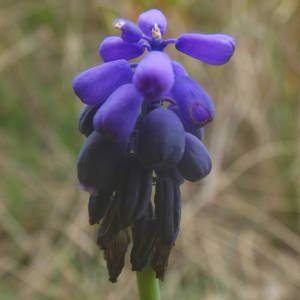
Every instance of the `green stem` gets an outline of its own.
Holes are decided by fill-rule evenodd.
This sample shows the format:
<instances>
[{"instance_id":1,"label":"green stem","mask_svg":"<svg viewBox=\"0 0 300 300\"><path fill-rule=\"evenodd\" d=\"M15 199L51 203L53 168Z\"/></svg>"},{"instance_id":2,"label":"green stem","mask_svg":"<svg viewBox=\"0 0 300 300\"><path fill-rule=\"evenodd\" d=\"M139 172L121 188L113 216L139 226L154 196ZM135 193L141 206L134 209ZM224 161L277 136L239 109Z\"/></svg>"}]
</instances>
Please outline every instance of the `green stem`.
<instances>
[{"instance_id":1,"label":"green stem","mask_svg":"<svg viewBox=\"0 0 300 300\"><path fill-rule=\"evenodd\" d=\"M137 280L138 287L140 300L160 300L160 293L158 280L155 275L155 273L151 266L148 266L144 268L142 272L136 272Z\"/></svg>"}]
</instances>

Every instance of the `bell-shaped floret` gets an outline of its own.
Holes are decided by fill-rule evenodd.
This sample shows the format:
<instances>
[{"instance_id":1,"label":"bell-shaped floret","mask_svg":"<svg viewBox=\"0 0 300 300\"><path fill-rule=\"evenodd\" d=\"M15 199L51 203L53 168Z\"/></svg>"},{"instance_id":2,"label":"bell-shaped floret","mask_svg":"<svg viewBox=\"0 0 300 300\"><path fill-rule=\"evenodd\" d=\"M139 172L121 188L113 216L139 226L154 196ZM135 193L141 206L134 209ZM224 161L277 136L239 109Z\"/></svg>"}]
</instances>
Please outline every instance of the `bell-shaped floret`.
<instances>
[{"instance_id":1,"label":"bell-shaped floret","mask_svg":"<svg viewBox=\"0 0 300 300\"><path fill-rule=\"evenodd\" d=\"M179 108L182 117L188 126L192 126L201 127L205 125L212 120L215 114L215 108L213 103L209 96L201 86L194 80L187 76L181 76L176 78L174 85L171 92Z\"/></svg>"},{"instance_id":2,"label":"bell-shaped floret","mask_svg":"<svg viewBox=\"0 0 300 300\"><path fill-rule=\"evenodd\" d=\"M174 245L176 239L179 231L180 222L181 214L181 196L179 186L177 182L173 178L169 177L162 177L158 176L157 179L154 199L155 205L155 213L157 221L158 231L158 236L161 241L166 244L171 246Z\"/></svg>"},{"instance_id":3,"label":"bell-shaped floret","mask_svg":"<svg viewBox=\"0 0 300 300\"><path fill-rule=\"evenodd\" d=\"M174 82L174 75L172 66L171 61L169 57L166 53L159 51L151 51L146 55L138 65L135 71L133 78L133 82L139 92L149 100L157 100L161 96L167 93L171 89Z\"/></svg>"},{"instance_id":4,"label":"bell-shaped floret","mask_svg":"<svg viewBox=\"0 0 300 300\"><path fill-rule=\"evenodd\" d=\"M133 73L128 62L125 60L117 60L93 67L89 69L84 71L76 76L73 81L73 87L74 91L79 98L85 103L89 105L93 105L103 103L110 94L116 89L123 84L131 82Z\"/></svg>"},{"instance_id":5,"label":"bell-shaped floret","mask_svg":"<svg viewBox=\"0 0 300 300\"><path fill-rule=\"evenodd\" d=\"M141 39L143 34L142 33L141 29L134 23L129 20L121 18L120 19L116 19L113 23L113 26L118 29L121 30L121 37L125 42L129 42L132 43L137 42Z\"/></svg>"},{"instance_id":6,"label":"bell-shaped floret","mask_svg":"<svg viewBox=\"0 0 300 300\"><path fill-rule=\"evenodd\" d=\"M209 64L216 65L220 65L226 63L230 59L234 52L235 48L235 41L233 37L229 35L225 34L210 34L190 33L186 33L179 36L175 45L176 49L184 53L202 61Z\"/></svg>"},{"instance_id":7,"label":"bell-shaped floret","mask_svg":"<svg viewBox=\"0 0 300 300\"><path fill-rule=\"evenodd\" d=\"M185 150L182 158L177 166L180 173L186 180L192 181L196 181L201 179L209 174L212 168L212 164L210 156L206 148L202 142L192 134L186 133L185 136L186 137L185 142Z\"/></svg>"},{"instance_id":8,"label":"bell-shaped floret","mask_svg":"<svg viewBox=\"0 0 300 300\"><path fill-rule=\"evenodd\" d=\"M184 129L180 119L170 110L162 108L157 108L146 115L142 121L140 126L138 140L138 146L137 153L138 157L145 167L157 169L172 167L173 165L177 164L183 155L185 142Z\"/></svg>"},{"instance_id":9,"label":"bell-shaped floret","mask_svg":"<svg viewBox=\"0 0 300 300\"><path fill-rule=\"evenodd\" d=\"M156 38L156 36L158 37L155 32L153 33L154 28L157 26L157 29L158 27L160 34L160 38L163 34L164 35L167 25L167 20L163 13L160 10L156 9L150 9L140 14L138 21L138 25L147 36Z\"/></svg>"},{"instance_id":10,"label":"bell-shaped floret","mask_svg":"<svg viewBox=\"0 0 300 300\"><path fill-rule=\"evenodd\" d=\"M79 113L78 120L78 128L80 132L86 136L88 136L94 130L93 123L93 118L100 105L91 105L93 106L88 105L84 105L80 111Z\"/></svg>"},{"instance_id":11,"label":"bell-shaped floret","mask_svg":"<svg viewBox=\"0 0 300 300\"><path fill-rule=\"evenodd\" d=\"M181 214L181 196L178 183L169 177L162 177L158 176L156 184L155 195L154 199L155 205L155 212L157 224L157 233L158 237L156 242L152 260L152 266L156 273L157 278L163 280L166 269L167 268L169 255L177 237L179 230Z\"/></svg>"},{"instance_id":12,"label":"bell-shaped floret","mask_svg":"<svg viewBox=\"0 0 300 300\"><path fill-rule=\"evenodd\" d=\"M96 113L93 120L94 127L97 131L105 133L108 136L115 140L126 140L129 136L133 130L138 116L139 114L142 102L142 97L136 90L133 84L125 84L112 93L105 103L102 105Z\"/></svg>"},{"instance_id":13,"label":"bell-shaped floret","mask_svg":"<svg viewBox=\"0 0 300 300\"><path fill-rule=\"evenodd\" d=\"M141 43L132 43L125 41L121 38L117 36L112 36L104 39L101 43L99 47L99 54L105 63L106 62L113 61L122 59L129 60L135 58L139 56L143 53L145 49L142 45Z\"/></svg>"},{"instance_id":14,"label":"bell-shaped floret","mask_svg":"<svg viewBox=\"0 0 300 300\"><path fill-rule=\"evenodd\" d=\"M152 169L145 169L137 159L136 156L129 156L124 172L120 181L120 184L116 192L116 199L117 207L120 223L124 227L130 226L142 216L150 203L152 187Z\"/></svg>"},{"instance_id":15,"label":"bell-shaped floret","mask_svg":"<svg viewBox=\"0 0 300 300\"><path fill-rule=\"evenodd\" d=\"M119 167L124 163L126 154L127 142L117 143L94 131L94 132L89 135L85 141L81 149L78 157L77 168L79 182L87 189L93 189L100 190L116 186L118 183Z\"/></svg>"}]
</instances>

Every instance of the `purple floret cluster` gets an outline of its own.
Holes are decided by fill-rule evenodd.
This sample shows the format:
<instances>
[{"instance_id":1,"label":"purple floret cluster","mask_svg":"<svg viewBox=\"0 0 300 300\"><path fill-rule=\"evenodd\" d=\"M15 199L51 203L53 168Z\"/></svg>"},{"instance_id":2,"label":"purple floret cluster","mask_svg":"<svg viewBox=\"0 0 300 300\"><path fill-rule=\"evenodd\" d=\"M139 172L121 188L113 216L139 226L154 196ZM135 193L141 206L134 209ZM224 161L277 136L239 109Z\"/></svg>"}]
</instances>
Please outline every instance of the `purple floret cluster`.
<instances>
[{"instance_id":1,"label":"purple floret cluster","mask_svg":"<svg viewBox=\"0 0 300 300\"><path fill-rule=\"evenodd\" d=\"M133 244L130 259L133 271L141 271L146 265L151 264L158 278L163 279L168 262L168 257L177 237L180 223L181 205L180 185L184 180L197 181L208 175L212 165L209 153L202 141L204 126L214 119L215 111L214 104L204 89L191 77L180 63L171 59L164 49L169 45L174 44L177 50L208 64L219 65L226 63L234 53L235 42L232 36L221 34L184 33L176 39L163 39L168 22L160 10L152 9L142 13L138 20L138 25L126 19L116 19L113 24L120 32L120 36L111 36L104 39L99 46L99 54L104 63L85 70L73 79L73 90L85 105L79 114L79 130L87 137L79 154L77 168L80 186L90 194L88 207L90 224L100 223L97 239L97 243L103 251L111 281L115 282L124 265L124 258L131 239ZM145 54L139 62L130 63L129 61ZM153 186L155 186L153 202L151 198Z\"/></svg>"}]
</instances>

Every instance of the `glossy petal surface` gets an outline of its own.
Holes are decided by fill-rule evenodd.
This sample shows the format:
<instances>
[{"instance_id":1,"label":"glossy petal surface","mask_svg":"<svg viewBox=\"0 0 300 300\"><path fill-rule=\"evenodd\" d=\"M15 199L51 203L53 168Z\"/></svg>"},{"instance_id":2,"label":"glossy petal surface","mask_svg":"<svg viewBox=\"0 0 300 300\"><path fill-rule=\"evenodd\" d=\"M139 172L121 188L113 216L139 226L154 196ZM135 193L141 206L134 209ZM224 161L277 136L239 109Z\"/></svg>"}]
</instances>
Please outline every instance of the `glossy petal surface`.
<instances>
[{"instance_id":1,"label":"glossy petal surface","mask_svg":"<svg viewBox=\"0 0 300 300\"><path fill-rule=\"evenodd\" d=\"M95 115L93 120L94 128L99 131L104 132L108 136L115 140L126 140L132 132L139 113L142 101L142 97L136 90L133 84L125 84L120 87L115 91L111 95L107 100L100 108Z\"/></svg>"},{"instance_id":2,"label":"glossy petal surface","mask_svg":"<svg viewBox=\"0 0 300 300\"><path fill-rule=\"evenodd\" d=\"M79 98L85 103L89 105L93 105L103 103L110 94L117 88L122 85L131 81L133 73L128 62L125 60L117 60L99 65L86 70L76 76L73 81L73 87L74 91Z\"/></svg>"},{"instance_id":3,"label":"glossy petal surface","mask_svg":"<svg viewBox=\"0 0 300 300\"><path fill-rule=\"evenodd\" d=\"M223 34L210 34L190 33L186 33L179 36L175 45L176 49L184 53L202 61L209 64L216 65L220 65L226 63L230 59L234 52L235 48L235 42L233 37L229 35Z\"/></svg>"},{"instance_id":4,"label":"glossy petal surface","mask_svg":"<svg viewBox=\"0 0 300 300\"><path fill-rule=\"evenodd\" d=\"M138 65L135 71L133 78L133 82L139 92L143 95L149 100L155 100L170 90L174 82L174 75L172 65L170 59L168 55L162 52L158 51L153 51L148 53Z\"/></svg>"},{"instance_id":5,"label":"glossy petal surface","mask_svg":"<svg viewBox=\"0 0 300 300\"><path fill-rule=\"evenodd\" d=\"M103 40L99 47L99 54L103 60L105 62L106 62L123 59L128 60L135 58L139 56L144 52L145 48L139 43L130 43L125 41L121 38L116 36L110 36L112 37L108 37Z\"/></svg>"}]
</instances>

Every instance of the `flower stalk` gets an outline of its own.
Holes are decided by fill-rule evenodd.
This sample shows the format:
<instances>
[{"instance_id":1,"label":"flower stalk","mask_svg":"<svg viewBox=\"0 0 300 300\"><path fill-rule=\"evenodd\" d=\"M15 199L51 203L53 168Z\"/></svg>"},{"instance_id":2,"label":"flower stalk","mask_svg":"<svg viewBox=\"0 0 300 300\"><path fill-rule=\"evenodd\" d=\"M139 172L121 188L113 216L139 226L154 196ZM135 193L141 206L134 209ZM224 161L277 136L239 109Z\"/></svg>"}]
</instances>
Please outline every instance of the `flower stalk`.
<instances>
[{"instance_id":1,"label":"flower stalk","mask_svg":"<svg viewBox=\"0 0 300 300\"><path fill-rule=\"evenodd\" d=\"M147 266L140 272L136 272L137 281L139 296L140 300L159 300L161 299L160 294L159 283L154 271L151 266Z\"/></svg>"}]
</instances>

